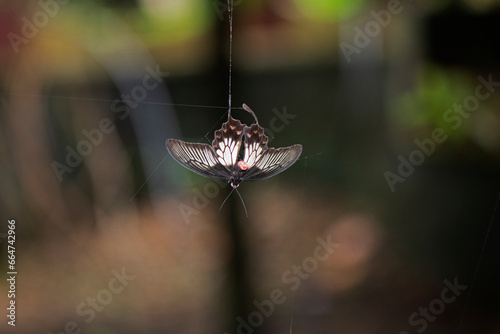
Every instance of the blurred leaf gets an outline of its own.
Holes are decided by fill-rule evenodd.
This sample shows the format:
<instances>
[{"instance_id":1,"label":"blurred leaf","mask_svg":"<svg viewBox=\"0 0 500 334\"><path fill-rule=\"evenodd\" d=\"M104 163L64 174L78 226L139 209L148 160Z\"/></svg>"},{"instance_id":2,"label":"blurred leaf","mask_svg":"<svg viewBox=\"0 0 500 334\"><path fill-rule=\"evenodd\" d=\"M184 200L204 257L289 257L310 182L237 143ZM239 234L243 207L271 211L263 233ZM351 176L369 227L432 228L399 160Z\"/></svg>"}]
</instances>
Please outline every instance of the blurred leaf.
<instances>
[{"instance_id":1,"label":"blurred leaf","mask_svg":"<svg viewBox=\"0 0 500 334\"><path fill-rule=\"evenodd\" d=\"M448 109L453 108L453 104L462 104L465 97L474 93L474 84L468 76L462 72L446 70L435 66L424 66L418 71L414 88L397 98L392 105L390 113L392 119L398 126L414 128L424 127L429 128L443 128L452 140L461 140L468 136L468 127L466 122L462 122L461 126L456 129L452 129L450 122L447 122L443 116Z\"/></svg>"},{"instance_id":2,"label":"blurred leaf","mask_svg":"<svg viewBox=\"0 0 500 334\"><path fill-rule=\"evenodd\" d=\"M314 1L302 0L294 0L298 8L303 11L307 15L318 19L335 20L340 17L342 18L351 16L357 12L366 4L366 0L318 0Z\"/></svg>"}]
</instances>

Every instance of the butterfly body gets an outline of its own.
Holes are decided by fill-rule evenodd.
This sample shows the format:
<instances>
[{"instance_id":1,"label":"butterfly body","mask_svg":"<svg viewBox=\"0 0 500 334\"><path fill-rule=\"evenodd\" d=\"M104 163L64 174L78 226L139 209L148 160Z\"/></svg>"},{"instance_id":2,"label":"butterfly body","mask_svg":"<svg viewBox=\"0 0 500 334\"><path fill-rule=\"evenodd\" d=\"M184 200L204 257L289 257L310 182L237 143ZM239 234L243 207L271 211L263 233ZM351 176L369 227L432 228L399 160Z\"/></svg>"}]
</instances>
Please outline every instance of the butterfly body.
<instances>
[{"instance_id":1,"label":"butterfly body","mask_svg":"<svg viewBox=\"0 0 500 334\"><path fill-rule=\"evenodd\" d=\"M237 188L239 185L243 180L243 176L245 172L245 170L240 168L241 167L237 165L235 169L231 172L231 175L229 181L230 185L234 188Z\"/></svg>"},{"instance_id":2,"label":"butterfly body","mask_svg":"<svg viewBox=\"0 0 500 334\"><path fill-rule=\"evenodd\" d=\"M264 133L264 129L258 124L257 118L249 107L243 104L243 109L252 114L256 122L248 126L233 118L229 112L228 120L222 125L221 129L215 131L212 145L200 143L190 143L175 139L167 139L166 146L169 152L175 160L188 169L202 176L227 180L235 190L242 181L260 180L271 177L283 171L292 165L298 158L302 151L302 146L298 145L282 148L267 148L268 138Z\"/></svg>"}]
</instances>

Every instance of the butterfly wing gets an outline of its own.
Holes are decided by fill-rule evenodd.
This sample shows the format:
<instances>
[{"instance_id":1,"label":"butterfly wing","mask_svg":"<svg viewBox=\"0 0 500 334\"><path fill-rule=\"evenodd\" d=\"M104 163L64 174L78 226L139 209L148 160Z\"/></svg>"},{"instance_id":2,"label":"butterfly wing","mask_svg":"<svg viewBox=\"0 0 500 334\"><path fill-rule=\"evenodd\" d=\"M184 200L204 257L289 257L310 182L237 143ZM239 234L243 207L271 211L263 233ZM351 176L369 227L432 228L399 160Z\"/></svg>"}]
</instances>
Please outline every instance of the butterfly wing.
<instances>
[{"instance_id":1,"label":"butterfly wing","mask_svg":"<svg viewBox=\"0 0 500 334\"><path fill-rule=\"evenodd\" d=\"M269 148L263 151L262 155L260 155L253 166L249 168L242 178L244 180L260 180L268 178L281 173L295 163L301 154L302 150L302 145L299 144L287 147L275 149L276 148Z\"/></svg>"},{"instance_id":2,"label":"butterfly wing","mask_svg":"<svg viewBox=\"0 0 500 334\"><path fill-rule=\"evenodd\" d=\"M231 172L235 168L241 144L244 131L247 126L243 125L240 121L229 116L228 121L224 123L221 128L215 132L215 137L211 145L200 143L190 143L175 139L167 139L166 146L169 152L174 159L186 168L202 176L230 180L231 176Z\"/></svg>"},{"instance_id":3,"label":"butterfly wing","mask_svg":"<svg viewBox=\"0 0 500 334\"><path fill-rule=\"evenodd\" d=\"M267 143L269 138L264 134L264 129L256 123L245 129L244 140L244 144L245 150L243 159L247 164L249 169L254 166L264 151L268 149Z\"/></svg>"},{"instance_id":4,"label":"butterfly wing","mask_svg":"<svg viewBox=\"0 0 500 334\"><path fill-rule=\"evenodd\" d=\"M289 168L299 157L302 151L302 145L295 145L288 147L276 149L267 147L268 138L264 133L264 129L256 123L245 129L244 139L245 143L244 161L248 164L248 169L242 176L242 180L257 180L269 178Z\"/></svg>"},{"instance_id":5,"label":"butterfly wing","mask_svg":"<svg viewBox=\"0 0 500 334\"><path fill-rule=\"evenodd\" d=\"M200 175L207 177L223 179L229 179L229 171L224 166L220 164L217 156L212 146L200 143L190 143L175 139L168 139L166 142L167 149L172 157L179 163L186 168Z\"/></svg>"},{"instance_id":6,"label":"butterfly wing","mask_svg":"<svg viewBox=\"0 0 500 334\"><path fill-rule=\"evenodd\" d=\"M233 170L236 165L242 141L242 136L248 127L237 120L229 116L227 122L223 123L221 129L215 131L215 135L212 144L217 158L220 164L227 168L229 170Z\"/></svg>"}]
</instances>

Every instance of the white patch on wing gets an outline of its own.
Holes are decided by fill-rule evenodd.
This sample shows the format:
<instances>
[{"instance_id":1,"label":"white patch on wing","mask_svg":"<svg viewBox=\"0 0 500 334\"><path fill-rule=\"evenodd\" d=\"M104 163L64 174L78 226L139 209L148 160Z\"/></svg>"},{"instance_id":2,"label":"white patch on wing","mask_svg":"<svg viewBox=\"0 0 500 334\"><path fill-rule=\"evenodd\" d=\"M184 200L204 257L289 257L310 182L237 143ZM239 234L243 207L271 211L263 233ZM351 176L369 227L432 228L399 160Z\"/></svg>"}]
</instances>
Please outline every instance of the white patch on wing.
<instances>
[{"instance_id":1,"label":"white patch on wing","mask_svg":"<svg viewBox=\"0 0 500 334\"><path fill-rule=\"evenodd\" d=\"M232 160L231 159L231 154L229 146L228 148L227 146L224 152L224 161L226 161L226 164L229 165Z\"/></svg>"},{"instance_id":2,"label":"white patch on wing","mask_svg":"<svg viewBox=\"0 0 500 334\"><path fill-rule=\"evenodd\" d=\"M250 168L255 165L257 161L262 153L262 146L258 143L251 143L253 144L247 146L245 150L244 157L244 161L247 163L249 168Z\"/></svg>"},{"instance_id":3,"label":"white patch on wing","mask_svg":"<svg viewBox=\"0 0 500 334\"><path fill-rule=\"evenodd\" d=\"M231 140L227 138L223 138L225 139L219 143L219 147L216 151L217 156L220 163L227 167L235 166L237 158L239 149L241 142L236 142Z\"/></svg>"}]
</instances>

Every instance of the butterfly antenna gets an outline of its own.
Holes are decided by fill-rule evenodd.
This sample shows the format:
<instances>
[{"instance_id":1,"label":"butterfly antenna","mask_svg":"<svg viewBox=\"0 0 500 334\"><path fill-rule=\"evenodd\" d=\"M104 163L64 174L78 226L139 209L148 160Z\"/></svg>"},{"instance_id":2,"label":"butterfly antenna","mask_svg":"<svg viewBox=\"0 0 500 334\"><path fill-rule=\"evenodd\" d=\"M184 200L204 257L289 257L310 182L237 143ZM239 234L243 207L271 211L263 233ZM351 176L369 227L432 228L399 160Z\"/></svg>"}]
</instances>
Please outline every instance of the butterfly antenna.
<instances>
[{"instance_id":1,"label":"butterfly antenna","mask_svg":"<svg viewBox=\"0 0 500 334\"><path fill-rule=\"evenodd\" d=\"M226 202L227 200L235 189L234 187L225 199L219 209L219 214L222 208Z\"/></svg>"},{"instance_id":2,"label":"butterfly antenna","mask_svg":"<svg viewBox=\"0 0 500 334\"><path fill-rule=\"evenodd\" d=\"M254 112L245 104L242 105L242 106L244 110L250 113L254 118L257 124L258 124L258 120Z\"/></svg>"},{"instance_id":3,"label":"butterfly antenna","mask_svg":"<svg viewBox=\"0 0 500 334\"><path fill-rule=\"evenodd\" d=\"M229 110L228 114L228 118L231 117L231 94L232 62L232 38L233 6L233 0L227 0L228 5L229 27L229 87L228 92L229 90L228 105Z\"/></svg>"},{"instance_id":4,"label":"butterfly antenna","mask_svg":"<svg viewBox=\"0 0 500 334\"><path fill-rule=\"evenodd\" d=\"M243 199L239 192L236 188L232 188L235 190L236 190L236 192L240 198L244 208L247 219L248 217L248 213Z\"/></svg>"}]
</instances>

